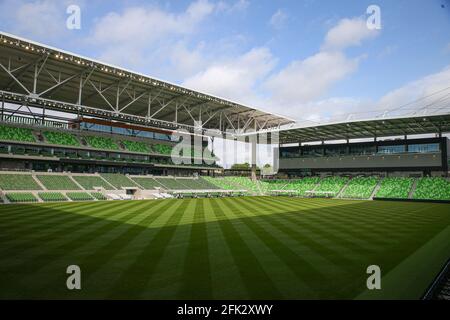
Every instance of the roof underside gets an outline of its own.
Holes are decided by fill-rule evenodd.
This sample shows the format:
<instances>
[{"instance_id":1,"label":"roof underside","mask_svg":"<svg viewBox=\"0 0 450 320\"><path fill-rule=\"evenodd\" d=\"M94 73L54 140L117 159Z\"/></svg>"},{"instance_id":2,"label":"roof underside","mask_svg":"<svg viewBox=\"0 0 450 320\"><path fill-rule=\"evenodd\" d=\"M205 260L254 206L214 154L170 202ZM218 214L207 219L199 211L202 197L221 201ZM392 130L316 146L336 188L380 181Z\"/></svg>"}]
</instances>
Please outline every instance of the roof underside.
<instances>
[{"instance_id":1,"label":"roof underside","mask_svg":"<svg viewBox=\"0 0 450 320\"><path fill-rule=\"evenodd\" d=\"M336 123L305 127L300 127L276 131L279 135L279 140L280 144L296 143L353 139L381 137L441 133L446 133L450 132L450 114L446 114L429 116L377 119Z\"/></svg>"},{"instance_id":2,"label":"roof underside","mask_svg":"<svg viewBox=\"0 0 450 320\"><path fill-rule=\"evenodd\" d=\"M260 130L274 128L293 122L289 119L185 88L129 71L13 36L0 32L0 95L8 102L16 102L38 107L44 106L50 109L136 123L175 129L180 128L192 129L197 121L201 121L203 128L224 131L228 129L255 129Z\"/></svg>"}]
</instances>

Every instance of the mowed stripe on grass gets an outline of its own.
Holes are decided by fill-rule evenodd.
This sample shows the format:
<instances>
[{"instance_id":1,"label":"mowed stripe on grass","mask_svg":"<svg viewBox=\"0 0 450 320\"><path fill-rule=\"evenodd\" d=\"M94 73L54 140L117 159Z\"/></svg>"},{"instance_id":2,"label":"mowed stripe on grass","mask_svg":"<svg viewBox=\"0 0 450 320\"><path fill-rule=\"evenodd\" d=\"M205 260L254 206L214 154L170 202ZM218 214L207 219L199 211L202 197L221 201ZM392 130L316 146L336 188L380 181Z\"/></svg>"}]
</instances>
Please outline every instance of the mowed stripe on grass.
<instances>
[{"instance_id":1,"label":"mowed stripe on grass","mask_svg":"<svg viewBox=\"0 0 450 320\"><path fill-rule=\"evenodd\" d=\"M354 298L365 289L367 265L379 264L384 276L450 224L450 205L442 204L285 198L281 197L245 197L241 198L107 202L12 205L0 206L0 298L149 298L156 299L275 298ZM80 265L82 272L82 291L68 291L65 286L66 277L65 268L73 264ZM427 272L427 260L417 266ZM401 285L407 276L397 283L390 281L390 285Z\"/></svg>"}]
</instances>

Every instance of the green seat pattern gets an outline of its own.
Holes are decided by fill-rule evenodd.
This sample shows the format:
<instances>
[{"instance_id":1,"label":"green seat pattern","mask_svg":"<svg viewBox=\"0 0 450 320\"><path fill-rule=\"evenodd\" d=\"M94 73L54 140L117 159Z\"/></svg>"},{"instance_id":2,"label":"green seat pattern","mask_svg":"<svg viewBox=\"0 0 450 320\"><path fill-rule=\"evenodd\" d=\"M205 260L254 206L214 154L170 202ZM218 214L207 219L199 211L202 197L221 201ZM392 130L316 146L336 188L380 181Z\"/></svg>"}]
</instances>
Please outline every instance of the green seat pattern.
<instances>
[{"instance_id":1,"label":"green seat pattern","mask_svg":"<svg viewBox=\"0 0 450 320\"><path fill-rule=\"evenodd\" d=\"M157 153L165 155L170 155L172 151L172 147L168 145L160 144L156 144L152 146L152 149Z\"/></svg>"},{"instance_id":2,"label":"green seat pattern","mask_svg":"<svg viewBox=\"0 0 450 320\"><path fill-rule=\"evenodd\" d=\"M43 134L48 143L53 144L59 145L74 146L80 146L80 143L74 135L69 133L61 132L45 131L47 132L43 132Z\"/></svg>"},{"instance_id":3,"label":"green seat pattern","mask_svg":"<svg viewBox=\"0 0 450 320\"><path fill-rule=\"evenodd\" d=\"M44 202L55 201L67 201L67 199L62 193L56 192L39 192L38 195Z\"/></svg>"},{"instance_id":4,"label":"green seat pattern","mask_svg":"<svg viewBox=\"0 0 450 320\"><path fill-rule=\"evenodd\" d=\"M66 194L71 200L76 201L87 201L94 200L92 196L89 193L85 192L67 192Z\"/></svg>"},{"instance_id":5,"label":"green seat pattern","mask_svg":"<svg viewBox=\"0 0 450 320\"><path fill-rule=\"evenodd\" d=\"M6 196L10 202L14 203L29 202L36 202L38 201L34 195L32 193L26 192L21 193L17 192L8 192L10 193L6 193Z\"/></svg>"},{"instance_id":6,"label":"green seat pattern","mask_svg":"<svg viewBox=\"0 0 450 320\"><path fill-rule=\"evenodd\" d=\"M98 136L86 136L85 139L86 141L91 147L99 149L112 150L119 150L119 147L117 143L111 138L102 137Z\"/></svg>"},{"instance_id":7,"label":"green seat pattern","mask_svg":"<svg viewBox=\"0 0 450 320\"><path fill-rule=\"evenodd\" d=\"M217 178L209 177L203 177L203 179L204 179L218 188L216 189L225 190L235 190L239 189L234 185L224 178L216 177Z\"/></svg>"},{"instance_id":8,"label":"green seat pattern","mask_svg":"<svg viewBox=\"0 0 450 320\"><path fill-rule=\"evenodd\" d=\"M106 190L113 190L115 189L99 176L89 176L85 175L87 176L73 176L73 179L85 189L88 190L94 190L95 187L102 187Z\"/></svg>"},{"instance_id":9,"label":"green seat pattern","mask_svg":"<svg viewBox=\"0 0 450 320\"><path fill-rule=\"evenodd\" d=\"M371 196L374 190L378 183L378 179L375 177L358 177L351 179L349 183L345 189L342 195L343 198L368 199Z\"/></svg>"},{"instance_id":10,"label":"green seat pattern","mask_svg":"<svg viewBox=\"0 0 450 320\"><path fill-rule=\"evenodd\" d=\"M418 179L415 190L413 196L414 199L444 200L450 200L450 183L447 179L439 177L425 177Z\"/></svg>"},{"instance_id":11,"label":"green seat pattern","mask_svg":"<svg viewBox=\"0 0 450 320\"><path fill-rule=\"evenodd\" d=\"M135 183L126 176L121 174L117 174L103 173L105 174L101 174L102 178L109 182L111 184L115 187L119 189L125 188L127 187L136 188L137 186Z\"/></svg>"},{"instance_id":12,"label":"green seat pattern","mask_svg":"<svg viewBox=\"0 0 450 320\"><path fill-rule=\"evenodd\" d=\"M327 177L321 180L318 186L314 191L316 192L316 196L321 196L320 192L321 194L322 192L325 197L325 193L329 193L329 196L335 197L345 185L347 183L348 179L347 177L331 176L333 177Z\"/></svg>"},{"instance_id":13,"label":"green seat pattern","mask_svg":"<svg viewBox=\"0 0 450 320\"><path fill-rule=\"evenodd\" d=\"M31 175L25 174L0 174L0 188L4 190L43 190L34 179Z\"/></svg>"},{"instance_id":14,"label":"green seat pattern","mask_svg":"<svg viewBox=\"0 0 450 320\"><path fill-rule=\"evenodd\" d=\"M271 193L271 191L277 190L283 190L288 185L289 181L290 180L262 180L264 181L260 181L260 184L261 188L265 194L267 193Z\"/></svg>"},{"instance_id":15,"label":"green seat pattern","mask_svg":"<svg viewBox=\"0 0 450 320\"><path fill-rule=\"evenodd\" d=\"M190 189L182 183L183 179L177 180L173 178L155 178L155 180L161 184L165 189L174 190L183 190Z\"/></svg>"},{"instance_id":16,"label":"green seat pattern","mask_svg":"<svg viewBox=\"0 0 450 320\"><path fill-rule=\"evenodd\" d=\"M129 151L134 152L148 153L150 152L150 148L149 147L146 143L137 141L133 141L123 140L122 143L125 148Z\"/></svg>"},{"instance_id":17,"label":"green seat pattern","mask_svg":"<svg viewBox=\"0 0 450 320\"><path fill-rule=\"evenodd\" d=\"M80 190L79 186L74 183L70 178L69 176L59 175L37 175L37 177L45 187L49 190Z\"/></svg>"},{"instance_id":18,"label":"green seat pattern","mask_svg":"<svg viewBox=\"0 0 450 320\"><path fill-rule=\"evenodd\" d=\"M92 192L90 193L92 197L98 200L107 200L106 196L99 192Z\"/></svg>"},{"instance_id":19,"label":"green seat pattern","mask_svg":"<svg viewBox=\"0 0 450 320\"><path fill-rule=\"evenodd\" d=\"M294 180L286 185L285 190L296 190L298 195L301 196L305 196L307 192L315 189L321 178L317 177L304 177L304 178L296 180Z\"/></svg>"},{"instance_id":20,"label":"green seat pattern","mask_svg":"<svg viewBox=\"0 0 450 320\"><path fill-rule=\"evenodd\" d=\"M395 177L389 178L384 178L381 183L380 188L377 192L375 197L382 198L403 199L407 199L410 191L413 184L413 178Z\"/></svg>"},{"instance_id":21,"label":"green seat pattern","mask_svg":"<svg viewBox=\"0 0 450 320\"><path fill-rule=\"evenodd\" d=\"M144 188L144 189L149 190L153 190L158 187L160 188L163 187L161 184L154 179L150 177L132 177L131 179Z\"/></svg>"},{"instance_id":22,"label":"green seat pattern","mask_svg":"<svg viewBox=\"0 0 450 320\"><path fill-rule=\"evenodd\" d=\"M228 182L232 185L236 185L235 190L246 190L251 193L254 194L261 194L261 190L258 186L257 182L252 181L250 178L246 177L226 177L223 179L228 180Z\"/></svg>"},{"instance_id":23,"label":"green seat pattern","mask_svg":"<svg viewBox=\"0 0 450 320\"><path fill-rule=\"evenodd\" d=\"M35 138L32 133L32 130L27 128L13 127L6 126L2 125L0 125L0 140L20 141L25 142L36 142Z\"/></svg>"}]
</instances>

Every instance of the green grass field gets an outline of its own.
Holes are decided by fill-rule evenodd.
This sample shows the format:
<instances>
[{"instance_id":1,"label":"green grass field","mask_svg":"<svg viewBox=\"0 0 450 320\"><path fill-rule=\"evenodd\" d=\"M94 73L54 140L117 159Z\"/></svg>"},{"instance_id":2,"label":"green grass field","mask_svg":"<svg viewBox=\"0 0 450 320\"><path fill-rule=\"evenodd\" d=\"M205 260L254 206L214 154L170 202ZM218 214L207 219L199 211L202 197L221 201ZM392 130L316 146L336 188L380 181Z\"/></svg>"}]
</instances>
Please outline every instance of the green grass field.
<instances>
[{"instance_id":1,"label":"green grass field","mask_svg":"<svg viewBox=\"0 0 450 320\"><path fill-rule=\"evenodd\" d=\"M0 206L0 299L29 298L47 298L205 299L354 299L395 298L418 299L450 256L450 205L445 204L258 197L237 198L104 202L55 203ZM366 291L366 267L373 264L380 265L382 273L382 291ZM82 290L69 291L66 287L66 267L73 264L81 266Z\"/></svg>"}]
</instances>

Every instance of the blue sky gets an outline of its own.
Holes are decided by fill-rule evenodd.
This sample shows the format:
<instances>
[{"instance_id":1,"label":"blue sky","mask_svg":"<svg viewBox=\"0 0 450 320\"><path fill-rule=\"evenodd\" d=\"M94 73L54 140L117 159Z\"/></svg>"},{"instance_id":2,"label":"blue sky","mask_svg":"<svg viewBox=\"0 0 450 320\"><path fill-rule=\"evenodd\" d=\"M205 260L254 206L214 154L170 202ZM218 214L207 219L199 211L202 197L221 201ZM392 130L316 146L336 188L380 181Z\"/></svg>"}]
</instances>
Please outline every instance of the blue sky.
<instances>
[{"instance_id":1,"label":"blue sky","mask_svg":"<svg viewBox=\"0 0 450 320\"><path fill-rule=\"evenodd\" d=\"M271 1L254 0L110 1L1 0L0 5L0 29L5 31L128 68L270 111L286 115L299 120L308 119L336 118L345 113L392 108L444 87L450 83L450 0L348 1L281 0ZM381 12L381 30L369 32L365 24L367 18L366 9L371 4L379 5ZM66 9L69 4L78 4L81 9L81 30L69 30L65 27L67 18Z\"/></svg>"}]
</instances>

